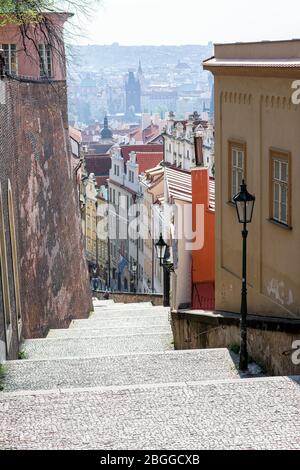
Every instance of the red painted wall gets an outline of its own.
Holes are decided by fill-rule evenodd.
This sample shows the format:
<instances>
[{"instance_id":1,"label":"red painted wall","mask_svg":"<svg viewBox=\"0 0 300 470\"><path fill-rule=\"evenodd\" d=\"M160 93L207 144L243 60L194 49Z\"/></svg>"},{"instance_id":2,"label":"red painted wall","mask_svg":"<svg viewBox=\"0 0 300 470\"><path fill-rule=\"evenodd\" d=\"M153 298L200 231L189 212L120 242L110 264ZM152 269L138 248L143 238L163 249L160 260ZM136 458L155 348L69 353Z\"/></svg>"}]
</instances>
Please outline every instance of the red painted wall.
<instances>
[{"instance_id":1,"label":"red painted wall","mask_svg":"<svg viewBox=\"0 0 300 470\"><path fill-rule=\"evenodd\" d=\"M214 291L215 287L215 214L214 209L210 208L209 179L208 169L204 168L196 168L192 170L192 199L193 221L193 230L196 231L196 208L197 204L202 204L205 206L204 213L204 247L200 250L194 250L192 253L192 276L193 288L192 301L193 309L198 309L209 310L214 309L215 305Z\"/></svg>"},{"instance_id":2,"label":"red painted wall","mask_svg":"<svg viewBox=\"0 0 300 470\"><path fill-rule=\"evenodd\" d=\"M27 53L25 52L23 41L18 26L13 24L0 27L0 44L17 44L17 75L36 79L40 79L40 66L39 55L32 41L26 39L25 42ZM53 80L66 80L66 72L64 50L63 46L61 43L58 48L60 53L56 53L54 48L52 54ZM64 22L68 19L68 14L52 14L48 17L58 34L63 35ZM39 44L43 44L48 42L42 32L38 30L34 33L33 31L33 27L29 27L28 34L29 37L34 37Z\"/></svg>"}]
</instances>

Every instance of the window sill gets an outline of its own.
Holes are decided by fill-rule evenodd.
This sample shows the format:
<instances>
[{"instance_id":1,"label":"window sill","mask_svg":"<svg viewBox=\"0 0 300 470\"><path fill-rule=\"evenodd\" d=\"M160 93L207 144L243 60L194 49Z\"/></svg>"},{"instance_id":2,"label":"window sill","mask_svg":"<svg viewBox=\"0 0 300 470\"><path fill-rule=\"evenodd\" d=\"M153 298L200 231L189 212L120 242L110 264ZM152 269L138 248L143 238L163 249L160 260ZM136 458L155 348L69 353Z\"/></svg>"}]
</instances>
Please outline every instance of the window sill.
<instances>
[{"instance_id":1,"label":"window sill","mask_svg":"<svg viewBox=\"0 0 300 470\"><path fill-rule=\"evenodd\" d=\"M291 226L286 225L275 220L271 218L267 219L267 221L274 225L278 226L278 227L283 229L289 231L293 230L293 227Z\"/></svg>"},{"instance_id":2,"label":"window sill","mask_svg":"<svg viewBox=\"0 0 300 470\"><path fill-rule=\"evenodd\" d=\"M234 208L236 207L234 202L229 200L228 200L226 204L231 207Z\"/></svg>"}]
</instances>

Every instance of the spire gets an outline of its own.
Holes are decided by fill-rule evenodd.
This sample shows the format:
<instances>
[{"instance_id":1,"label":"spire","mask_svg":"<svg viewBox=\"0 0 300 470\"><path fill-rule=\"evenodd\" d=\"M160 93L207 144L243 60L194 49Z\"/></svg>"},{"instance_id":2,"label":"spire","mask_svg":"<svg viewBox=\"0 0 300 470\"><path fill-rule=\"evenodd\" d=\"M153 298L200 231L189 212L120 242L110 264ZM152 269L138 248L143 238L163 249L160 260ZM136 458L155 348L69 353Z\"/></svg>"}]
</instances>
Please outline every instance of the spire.
<instances>
[{"instance_id":1,"label":"spire","mask_svg":"<svg viewBox=\"0 0 300 470\"><path fill-rule=\"evenodd\" d=\"M141 63L141 59L139 59L139 66L138 71L139 75L143 75L143 72Z\"/></svg>"},{"instance_id":2,"label":"spire","mask_svg":"<svg viewBox=\"0 0 300 470\"><path fill-rule=\"evenodd\" d=\"M108 129L108 119L107 115L105 115L104 120L104 129Z\"/></svg>"}]
</instances>

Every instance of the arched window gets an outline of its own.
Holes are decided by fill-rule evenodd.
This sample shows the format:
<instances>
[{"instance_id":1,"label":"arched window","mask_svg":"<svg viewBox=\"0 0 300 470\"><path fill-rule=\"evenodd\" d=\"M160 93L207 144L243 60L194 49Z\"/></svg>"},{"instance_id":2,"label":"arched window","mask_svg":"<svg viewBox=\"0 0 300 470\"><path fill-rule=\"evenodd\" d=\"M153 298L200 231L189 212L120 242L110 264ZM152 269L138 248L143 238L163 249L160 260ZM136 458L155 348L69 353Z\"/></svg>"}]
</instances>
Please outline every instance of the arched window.
<instances>
[{"instance_id":1,"label":"arched window","mask_svg":"<svg viewBox=\"0 0 300 470\"><path fill-rule=\"evenodd\" d=\"M16 304L16 308L18 327L19 337L21 333L22 321L21 307L20 290L19 271L18 256L17 245L15 223L14 208L12 190L10 180L8 180L8 203L9 223L11 243L12 261L13 265L14 285L15 296Z\"/></svg>"},{"instance_id":2,"label":"arched window","mask_svg":"<svg viewBox=\"0 0 300 470\"><path fill-rule=\"evenodd\" d=\"M6 247L6 239L4 223L3 199L2 194L2 189L0 184L0 253L1 275L1 279L3 298L4 316L6 335L6 341L7 353L8 353L12 335L11 309L10 298L9 284L8 277L7 256Z\"/></svg>"}]
</instances>

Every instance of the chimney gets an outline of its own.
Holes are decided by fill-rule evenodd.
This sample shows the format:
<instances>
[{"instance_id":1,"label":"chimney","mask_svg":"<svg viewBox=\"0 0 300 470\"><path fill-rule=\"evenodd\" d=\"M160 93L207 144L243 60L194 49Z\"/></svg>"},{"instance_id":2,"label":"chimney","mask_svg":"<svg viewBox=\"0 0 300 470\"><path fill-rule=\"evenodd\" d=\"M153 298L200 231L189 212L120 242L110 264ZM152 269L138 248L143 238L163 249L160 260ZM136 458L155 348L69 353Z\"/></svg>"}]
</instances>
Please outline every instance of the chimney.
<instances>
[{"instance_id":1,"label":"chimney","mask_svg":"<svg viewBox=\"0 0 300 470\"><path fill-rule=\"evenodd\" d=\"M195 154L196 166L204 166L203 157L203 137L198 135L194 137Z\"/></svg>"}]
</instances>

